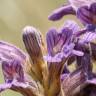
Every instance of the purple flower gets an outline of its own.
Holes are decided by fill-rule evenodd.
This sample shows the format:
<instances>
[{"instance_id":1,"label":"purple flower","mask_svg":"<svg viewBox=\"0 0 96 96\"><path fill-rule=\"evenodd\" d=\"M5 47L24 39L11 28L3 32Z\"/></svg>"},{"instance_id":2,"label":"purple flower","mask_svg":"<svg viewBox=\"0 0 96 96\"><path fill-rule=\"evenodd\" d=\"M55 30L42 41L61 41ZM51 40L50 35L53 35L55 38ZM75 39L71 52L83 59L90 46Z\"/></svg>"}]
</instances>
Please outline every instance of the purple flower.
<instances>
[{"instance_id":1,"label":"purple flower","mask_svg":"<svg viewBox=\"0 0 96 96\"><path fill-rule=\"evenodd\" d=\"M76 33L76 37L77 36L81 34L83 34L87 32L92 32L92 33L96 31L96 23L95 25L96 21L95 23L96 19L95 21L96 13L96 9L95 11L96 7L95 9L96 5L96 1L95 0L89 1L91 0L69 0L70 4L66 6L61 6L63 7L59 8L52 12L53 13L49 16L49 20L53 20L51 21L62 19L57 17L62 17L60 16L64 17L62 16L67 15L73 14L70 12L72 12L76 13L72 15L76 15L77 18L81 20L80 21L85 25L85 28L77 31L80 31ZM95 36L93 37L91 36L92 39L91 39L87 41L89 42L90 41L91 42L94 38L95 40ZM88 36L86 33L86 38ZM59 10L62 9L62 11ZM69 11L70 8L71 11ZM89 39L89 37L87 38ZM67 13L69 14L66 14ZM85 39L85 36L84 37Z\"/></svg>"},{"instance_id":2,"label":"purple flower","mask_svg":"<svg viewBox=\"0 0 96 96\"><path fill-rule=\"evenodd\" d=\"M43 47L45 48L42 36L39 30L35 29L34 27L28 26L23 29L23 39L25 47L28 53L29 54L26 54L21 50L13 45L2 41L0 41L0 60L2 65L2 69L4 77L5 83L0 85L0 92L1 92L7 89L10 89L20 93L25 96L58 96L60 93L61 84L60 81L60 77L63 70L63 66L64 66L68 58L66 56L72 53L69 51L73 51L73 53L78 54L78 53L80 54L81 53L73 49L74 45L75 44L71 43L72 32L73 34L72 30L74 30L74 33L77 29L75 27L75 23L73 24L66 23L66 28L63 28L63 27L60 29L59 33L54 34L54 31L53 32L54 35L53 36L51 39L50 38L46 40L48 40L50 39L50 41L53 40L52 43L50 43L50 48L47 50L51 52L50 53L50 54L55 55L54 59L51 60L56 60L57 58L57 62L48 62L46 63L43 57ZM49 50L51 50L51 48L56 51L52 52ZM68 28L69 24L71 26L69 30ZM61 59L64 57L63 61L61 63ZM59 44L61 44L60 46L60 50L59 48ZM55 42L53 38L54 37L55 38ZM60 53L58 53L58 51L59 49ZM50 58L51 55L47 57ZM49 37L51 36L49 33ZM69 40L68 38L69 36ZM49 48L49 45L48 46ZM67 47L68 46L70 47Z\"/></svg>"},{"instance_id":3,"label":"purple flower","mask_svg":"<svg viewBox=\"0 0 96 96\"><path fill-rule=\"evenodd\" d=\"M83 54L84 53L74 50L74 47L75 45L73 41L74 36L73 36L77 31L78 29L79 31L79 26L73 21L66 21L64 25L64 26L61 27L59 31L59 32L54 28L50 29L47 34L46 38L47 42L48 54L47 58L46 55L44 58L49 62L61 62L64 57L66 58L70 56L68 55L71 55L71 53L77 55L82 56Z\"/></svg>"},{"instance_id":4,"label":"purple flower","mask_svg":"<svg viewBox=\"0 0 96 96\"><path fill-rule=\"evenodd\" d=\"M0 85L0 92L5 91L3 90L10 89L19 92L23 95L26 96L37 96L39 95L37 94L41 94L42 96L43 92L40 93L38 85L40 85L41 87L40 83L42 83L43 75L47 74L46 73L46 71L43 72L44 69L42 68L45 68L44 63L41 47L43 43L42 44L42 39L40 33L34 27L28 26L24 28L23 33L23 40L26 48L29 54L30 55L25 54L23 51L11 44L1 41L0 42L0 61L2 65L2 69L4 77L5 83ZM41 88L40 86L40 90L43 90ZM38 82L38 84L36 83ZM42 85L44 85L43 83Z\"/></svg>"},{"instance_id":5,"label":"purple flower","mask_svg":"<svg viewBox=\"0 0 96 96\"><path fill-rule=\"evenodd\" d=\"M79 20L80 18L80 20L84 25L89 24L96 24L96 19L95 21L96 13L96 1L94 0L89 1L91 0L69 0L70 5L69 3L69 5L62 6L59 8L55 10L50 14L52 15L49 15L48 19L49 17L49 20L55 21L61 19L63 16L68 15L72 15L70 14L75 15L76 15Z\"/></svg>"},{"instance_id":6,"label":"purple flower","mask_svg":"<svg viewBox=\"0 0 96 96\"><path fill-rule=\"evenodd\" d=\"M77 18L79 18L81 22L85 25L90 24L94 24L92 25L96 24L96 19L95 21L96 13L96 9L95 11L96 7L96 2L94 3L93 3L89 6L85 5L87 6L83 6L79 8L78 7L77 14Z\"/></svg>"},{"instance_id":7,"label":"purple flower","mask_svg":"<svg viewBox=\"0 0 96 96\"><path fill-rule=\"evenodd\" d=\"M96 27L96 23L95 25L96 21L95 23L96 19L95 21L96 13L96 7L95 9L96 5L96 1L94 0L89 1L91 0L69 0L70 5L69 3L69 5L65 6L63 6L62 11L62 13L59 11L58 10L60 9L57 9L54 11L52 13L49 17L49 20L54 20L52 21L57 20L59 20L59 18L55 18L61 16L61 13L62 15L63 13L62 17L66 15L70 15L72 11L73 12L74 12L76 13L72 15L76 15L78 19L80 19L81 22L85 25L83 31L82 29L77 31L74 35L77 37L78 35L79 40L78 38L78 43L82 44L86 44L93 43L95 44L96 34L95 35ZM66 14L67 9L65 8L70 8L66 6L71 6L69 7L71 8L71 12L68 11L68 14ZM92 51L92 55L93 57L93 53ZM94 50L93 48L90 49ZM79 36L82 35L82 37ZM94 52L96 53L95 50ZM64 7L65 9L63 9Z\"/></svg>"},{"instance_id":8,"label":"purple flower","mask_svg":"<svg viewBox=\"0 0 96 96\"><path fill-rule=\"evenodd\" d=\"M66 74L61 75L61 81L62 79L61 83L62 85L62 89L63 91L65 96L94 96L96 93L96 78L90 79L89 81L88 76L86 73L86 71L85 73L82 66L81 68L77 69L73 72L72 73Z\"/></svg>"},{"instance_id":9,"label":"purple flower","mask_svg":"<svg viewBox=\"0 0 96 96\"><path fill-rule=\"evenodd\" d=\"M25 80L25 76L23 75L25 75L24 71L23 64L26 60L26 56L24 52L23 52L18 48L17 48L14 46L8 43L1 41L0 42L0 60L2 64L2 69L4 76L5 84L0 85L0 92L6 89L14 89L16 86L16 89L20 88L21 87L24 89L22 85L25 85L27 87ZM17 84L21 83L20 85ZM15 86L16 83L17 85ZM15 81L17 82L14 82Z\"/></svg>"},{"instance_id":10,"label":"purple flower","mask_svg":"<svg viewBox=\"0 0 96 96\"><path fill-rule=\"evenodd\" d=\"M82 66L83 71L86 75L86 76L84 75L82 78L82 75L78 73L80 72L75 72L75 74L71 75L72 73L65 74L65 72L61 77L62 81L65 80L63 84L62 83L62 88L66 96L77 96L81 95L88 96L95 95L96 93L96 86L95 82L96 82L94 75L94 73L92 71L93 67L92 64L91 59L95 60L96 52L95 48L96 46L95 42L96 36L95 32L96 30L96 19L95 21L96 13L96 0L69 0L70 4L66 6L62 6L62 7L57 9L51 13L51 14L48 18L53 21L60 20L63 16L68 15L76 15L76 17L82 22L84 26L84 29L78 30L77 29L77 32L72 31L74 32L74 36L72 36L73 39L73 37L77 38L75 39L76 41L73 40L71 43L71 44L75 42L75 47L74 45L73 49L78 50L84 52L84 55L81 57L77 55L73 55L72 58L69 54L68 56L70 56L68 60L67 59L67 64L69 64L75 61L75 60L77 61L76 64L77 65L76 69L77 71L79 67ZM71 48L69 46L64 43L65 44L63 54L62 51L62 47L60 51L56 51L59 52L54 54L56 54L55 56L53 55L48 58L47 61L52 62L56 61L54 62L60 61L60 58L64 57L64 52L67 53L68 52L72 54L73 50L69 51L67 50ZM81 84L82 80L82 79L84 77L86 81ZM54 48L51 48L51 52L55 53L54 52ZM85 77L87 76L87 78L86 79ZM82 35L82 37L79 36ZM52 40L55 41L55 40L56 39ZM93 82L95 83L90 83ZM91 57L92 55L92 59ZM79 85L80 83L80 87ZM76 91L75 89L76 87ZM88 93L89 91L89 95ZM62 62L62 59L61 60ZM66 78L68 79L65 79Z\"/></svg>"}]
</instances>

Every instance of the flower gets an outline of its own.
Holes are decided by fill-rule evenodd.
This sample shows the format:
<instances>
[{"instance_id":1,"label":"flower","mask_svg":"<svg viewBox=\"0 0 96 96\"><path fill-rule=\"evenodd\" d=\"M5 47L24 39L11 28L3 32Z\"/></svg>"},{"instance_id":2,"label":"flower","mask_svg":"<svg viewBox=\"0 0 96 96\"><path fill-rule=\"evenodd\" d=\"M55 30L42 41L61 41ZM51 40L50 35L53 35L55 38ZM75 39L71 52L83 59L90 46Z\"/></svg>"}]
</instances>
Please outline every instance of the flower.
<instances>
[{"instance_id":1,"label":"flower","mask_svg":"<svg viewBox=\"0 0 96 96\"><path fill-rule=\"evenodd\" d=\"M84 25L91 24L95 25L96 23L95 16L96 18L96 10L95 12L96 6L96 0L95 3L90 4L90 6L85 5L87 6L83 6L79 8L78 7L77 14L77 18L81 19L80 20Z\"/></svg>"},{"instance_id":2,"label":"flower","mask_svg":"<svg viewBox=\"0 0 96 96\"><path fill-rule=\"evenodd\" d=\"M93 45L94 43L94 47L95 49L95 45L96 41L95 43L96 36L96 32L95 34L96 29L95 18L96 12L95 8L96 10L95 6L96 8L96 1L94 0L89 1L91 0L69 0L70 5L69 3L69 5L62 6L64 7L60 6L62 7L62 12L57 10L60 10L58 9L57 9L51 13L50 17L49 15L49 20L53 20L52 21L61 19L62 17L66 15L70 15L72 11L73 12L75 13L72 15L76 15L77 18L81 20L80 21L84 24L84 29L78 30L76 31L79 31L75 33L76 38L78 35L78 44L77 44L78 46L80 42L80 46L84 46L83 47L86 45L89 46L90 47L85 48L86 50L88 48L90 51L91 48L91 50L92 56L96 56L94 55L96 53L94 49L93 48L92 44ZM71 10L71 12L68 11L68 14L66 14L67 8L70 8L66 6L70 6ZM71 61L73 62L75 60L74 57L73 56L69 59L71 59L73 58L74 60ZM61 14L63 14L61 18L55 18L61 16ZM71 64L70 60L69 60L68 64L70 62ZM79 36L82 35L82 37ZM90 46L89 45L90 45L92 46ZM93 52L94 50L94 53Z\"/></svg>"},{"instance_id":3,"label":"flower","mask_svg":"<svg viewBox=\"0 0 96 96\"><path fill-rule=\"evenodd\" d=\"M23 95L26 96L56 96L60 94L61 83L60 82L60 78L63 68L64 65L65 67L65 63L68 58L63 58L63 61L61 62L50 62L50 64L44 60L43 55L43 47L45 47L44 44L42 36L39 30L31 26L28 26L23 29L23 41L28 54L27 54L18 48L11 44L7 43L3 41L0 41L0 60L2 65L2 69L4 77L5 83L0 85L0 92L5 91L3 90L10 89L19 92ZM72 33L71 29L68 29L68 32L66 28L61 30L60 36L59 39L61 43L61 45L66 42L66 45L60 54L62 54L66 46L66 52L67 52L67 46L69 43L70 42ZM70 47L72 49L68 49L68 50L72 50L74 46L73 45L75 44L69 45ZM62 44L63 37L66 37L65 41ZM67 40L68 37L65 36L70 36L70 40ZM57 52L52 55L56 54L59 55L57 49ZM75 26L71 27L75 30L77 30L73 27ZM62 32L64 32L67 34L62 34ZM50 38L48 39L47 37L48 41ZM56 48L59 46L55 45L57 46ZM69 32L68 34L66 33ZM53 36L52 39L53 41ZM50 48L52 47L51 45ZM56 42L57 44L57 41ZM72 48L71 47L72 46Z\"/></svg>"},{"instance_id":4,"label":"flower","mask_svg":"<svg viewBox=\"0 0 96 96\"><path fill-rule=\"evenodd\" d=\"M96 19L95 21L96 13L96 9L95 11L96 7L95 9L96 5L96 1L94 0L89 1L91 0L69 0L70 5L69 3L69 5L61 6L61 8L59 8L52 12L50 16L49 14L49 20L55 21L61 19L63 16L72 14L76 16L85 26L83 27L85 28L76 33L76 37L77 36L81 34L84 34L83 38L80 42L83 40L83 43L86 42L88 43L89 42L95 41L96 37L95 33L96 29L96 23L95 25L96 21L95 23Z\"/></svg>"},{"instance_id":5,"label":"flower","mask_svg":"<svg viewBox=\"0 0 96 96\"><path fill-rule=\"evenodd\" d=\"M80 52L73 50L74 46L74 43L72 43L71 38L72 40L73 32L72 30L74 30L74 33L77 29L78 28L79 28L77 24L75 22L71 21L69 22L68 20L57 32L56 28L52 28L47 32L46 39L47 44L48 54L47 56L44 56L44 59L48 62L49 76L50 80L49 78L50 85L52 85L50 89L51 92L53 89L56 90L58 84L58 91L60 91L61 84L59 83L60 81L60 79L62 71L63 71L64 73L66 67L65 65L68 58L71 54L72 52L77 54L81 53L79 54L83 55L82 52ZM63 70L64 67L64 71Z\"/></svg>"},{"instance_id":6,"label":"flower","mask_svg":"<svg viewBox=\"0 0 96 96\"><path fill-rule=\"evenodd\" d=\"M3 41L0 41L0 59L5 82L4 84L0 84L0 92L5 91L3 90L10 89L19 92L23 95L26 96L63 96L62 94L64 94L64 96L90 96L96 94L96 74L93 73L93 66L91 60L92 58L95 62L96 60L96 45L94 42L96 38L96 32L95 34L96 28L95 16L96 14L96 1L94 0L69 0L70 5L62 6L54 11L52 13L48 18L54 21L59 20L65 15L76 15L79 20L84 24L84 29L81 29L75 21L69 20L66 21L63 26L62 26L58 29L54 28L54 27L50 28L46 35L46 40L47 46L46 45L45 47L45 42L43 40L42 35L39 30L31 26L26 26L23 30L23 41L28 54L27 54L18 48L11 44L7 43ZM72 72L68 70L67 66L73 63L75 61L76 65L76 69ZM45 50L46 47L47 47L47 53L43 54ZM89 94L87 93L89 90Z\"/></svg>"},{"instance_id":7,"label":"flower","mask_svg":"<svg viewBox=\"0 0 96 96\"><path fill-rule=\"evenodd\" d=\"M75 45L73 41L73 37L75 39L73 35L74 34L78 31L76 30L79 30L79 26L73 21L69 20L70 21L66 21L64 25L64 26L61 27L59 31L59 33L55 28L51 28L47 33L46 41L47 41L48 54L47 58L46 55L44 58L49 62L61 62L63 58L70 57L68 56L72 54L71 53L75 54L76 55L82 56L84 54L81 52L77 51L73 49Z\"/></svg>"},{"instance_id":8,"label":"flower","mask_svg":"<svg viewBox=\"0 0 96 96\"><path fill-rule=\"evenodd\" d=\"M77 31L79 28L77 24L73 21L67 21L64 26L60 28L59 33L54 29L51 30L50 33L47 33L47 42L48 54L51 55L47 57L50 58L52 58L52 60L57 60L57 62L51 61L47 61L48 64L46 64L45 59L44 61L42 49L44 45L44 43L40 31L33 27L29 26L25 27L23 30L23 40L28 53L28 55L23 52L23 51L11 44L7 43L3 41L0 41L0 60L2 64L2 69L4 76L5 82L4 84L0 86L0 90L2 91L6 89L11 89L20 93L23 94L30 96L30 95L37 96L41 95L44 96L47 94L49 96L56 96L56 94L59 94L61 85L60 80L61 75L63 68L64 65L65 67L65 64L68 58L71 54L75 54L81 56L83 55L83 53L78 51L74 50L73 35L73 33L77 32ZM27 90L29 91L27 94ZM39 94L39 90L41 90L40 92ZM50 34L53 34L53 38L52 35ZM36 87L39 86L39 88ZM55 34L53 33L56 32ZM54 41L49 41L52 40ZM53 56L55 57L51 57L52 56ZM55 37L56 36L58 37Z\"/></svg>"},{"instance_id":9,"label":"flower","mask_svg":"<svg viewBox=\"0 0 96 96\"><path fill-rule=\"evenodd\" d=\"M94 0L89 1L91 0L69 0L69 2L70 4L63 6L62 6L59 8L55 10L50 14L52 15L49 15L48 19L49 17L49 20L55 21L61 19L63 16L68 15L76 15L79 20L80 18L80 20L84 25L89 24L96 24L96 19L95 21L96 13L96 9L95 11L96 7L96 1Z\"/></svg>"},{"instance_id":10,"label":"flower","mask_svg":"<svg viewBox=\"0 0 96 96\"><path fill-rule=\"evenodd\" d=\"M96 91L96 78L94 78L90 80L88 79L88 75L87 75L85 71L84 73L83 67L79 67L81 68L77 68L74 72L68 74L64 74L60 77L62 77L61 86L62 84L62 92L64 92L64 95L67 96L92 96L92 94L95 95Z\"/></svg>"},{"instance_id":11,"label":"flower","mask_svg":"<svg viewBox=\"0 0 96 96\"><path fill-rule=\"evenodd\" d=\"M42 82L43 76L44 75L46 74L46 71L43 70L44 67L45 69L44 62L41 49L42 44L41 44L42 42L40 33L34 27L28 26L24 28L23 33L23 40L26 48L29 54L29 56L24 52L18 48L11 44L7 43L3 41L0 41L0 60L2 65L2 69L5 81L5 83L0 85L0 92L5 91L3 90L10 89L19 92L23 95L26 96L39 96L41 94L43 96L42 94L44 94L42 86L39 84L41 83L45 83L43 82ZM42 90L40 94L39 89ZM42 74L43 71L43 75Z\"/></svg>"},{"instance_id":12,"label":"flower","mask_svg":"<svg viewBox=\"0 0 96 96\"><path fill-rule=\"evenodd\" d=\"M75 46L73 47L76 51L77 50L84 52L84 55L80 57L81 56L75 55L74 55L67 60L67 64L73 63L75 59L77 61L76 64L77 65L76 69L77 71L79 67L82 66L83 71L84 74L85 72L86 76L81 74L82 72L81 72L82 70L80 68L80 75L78 71L73 74L74 72L73 73L69 73L65 74L66 72L61 76L61 80L62 79L66 80L61 84L63 88L62 89L64 88L63 92L65 93L65 96L76 96L80 95L85 96L91 95L89 96L96 94L95 92L96 90L95 88L96 84L95 85L96 79L93 72L92 71L93 68L91 60L93 57L93 60L96 60L95 56L96 54L96 49L95 51L96 46L96 42L94 42L96 38L96 32L95 34L96 28L96 19L95 21L96 13L96 0L69 0L70 4L68 5L62 6L59 8L55 10L49 15L48 19L54 21L60 20L63 16L68 15L75 15L81 22L84 26L84 29L82 30L77 30L74 34L78 40L79 41L75 42ZM59 61L58 60L57 56L58 58L59 56L59 60L64 55L58 55L56 54L57 57L55 57L56 61L55 62ZM84 80L86 81L81 84L80 82L82 82L82 78L87 78ZM54 62L51 57L50 56L50 61L48 58L48 61ZM69 92L67 93L66 94L66 89ZM79 36L83 34L83 36L81 37ZM71 83L72 81L72 86L71 86L70 82ZM76 88L76 91L73 89ZM89 95L88 92L88 91L90 91ZM53 42L55 40L54 38ZM79 83L80 85L80 86L78 85ZM82 84L83 86L83 87L81 86ZM71 91L73 90L74 92ZM71 75L72 74L74 75Z\"/></svg>"}]
</instances>

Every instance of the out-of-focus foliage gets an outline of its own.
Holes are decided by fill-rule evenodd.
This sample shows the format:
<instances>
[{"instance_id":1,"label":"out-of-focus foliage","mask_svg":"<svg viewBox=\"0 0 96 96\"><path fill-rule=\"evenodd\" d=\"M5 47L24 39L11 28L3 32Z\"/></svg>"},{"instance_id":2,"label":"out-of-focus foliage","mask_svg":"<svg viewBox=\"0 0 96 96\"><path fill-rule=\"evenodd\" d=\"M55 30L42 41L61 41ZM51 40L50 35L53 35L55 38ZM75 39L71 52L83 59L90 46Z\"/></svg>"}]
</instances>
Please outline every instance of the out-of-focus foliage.
<instances>
[{"instance_id":1,"label":"out-of-focus foliage","mask_svg":"<svg viewBox=\"0 0 96 96\"><path fill-rule=\"evenodd\" d=\"M75 17L71 16L66 16L64 19L64 20L60 21L53 23L55 22L48 21L48 16L52 10L65 3L68 0L0 0L0 40L4 40L8 42L12 43L24 50L23 44L21 39L22 39L21 35L22 31L22 28L27 25L31 25L36 27L36 28L40 29L40 30L45 36L46 31L50 28L48 27L55 26L60 26L64 21L66 19L76 19ZM22 96L16 93L17 92L10 91L9 90L7 91L2 93L1 96ZM0 77L0 83L4 82L3 81L2 77ZM0 76L2 76L2 71L0 68Z\"/></svg>"}]
</instances>

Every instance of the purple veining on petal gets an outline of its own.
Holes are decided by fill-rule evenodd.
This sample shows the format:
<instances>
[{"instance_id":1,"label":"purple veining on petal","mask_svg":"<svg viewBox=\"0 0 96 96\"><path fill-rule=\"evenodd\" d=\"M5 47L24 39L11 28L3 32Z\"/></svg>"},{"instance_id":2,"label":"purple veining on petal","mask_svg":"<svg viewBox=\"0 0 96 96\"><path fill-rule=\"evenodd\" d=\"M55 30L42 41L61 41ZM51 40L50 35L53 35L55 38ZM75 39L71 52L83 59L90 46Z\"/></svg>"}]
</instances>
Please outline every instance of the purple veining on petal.
<instances>
[{"instance_id":1,"label":"purple veining on petal","mask_svg":"<svg viewBox=\"0 0 96 96\"><path fill-rule=\"evenodd\" d=\"M83 52L78 50L74 50L75 44L73 43L70 44L66 46L62 48L64 49L62 49L65 54L65 57L67 57L71 54L79 56L83 56L85 54Z\"/></svg>"},{"instance_id":2,"label":"purple veining on petal","mask_svg":"<svg viewBox=\"0 0 96 96\"><path fill-rule=\"evenodd\" d=\"M84 54L84 52L78 50L74 50L71 52L75 55L79 56L83 56Z\"/></svg>"},{"instance_id":3,"label":"purple veining on petal","mask_svg":"<svg viewBox=\"0 0 96 96\"><path fill-rule=\"evenodd\" d=\"M85 71L84 73L81 67L79 68L74 71L70 73L66 76L65 75L64 79L62 78L63 81L61 82L62 84L62 88L66 96L76 96L74 95L78 96L76 94L78 91L80 93L82 88L81 85L85 83L87 80L87 74L86 76ZM79 87L79 88L78 89L78 87ZM81 96L81 95L80 94L80 96Z\"/></svg>"},{"instance_id":4,"label":"purple veining on petal","mask_svg":"<svg viewBox=\"0 0 96 96\"><path fill-rule=\"evenodd\" d=\"M63 58L67 58L70 54L74 54L79 56L83 56L83 52L78 51L74 50L74 48L75 44L73 43L72 45L73 39L73 33L76 33L79 29L79 27L77 23L73 21L69 20L70 21L66 21L63 26L59 29L59 32L55 31L57 30L53 28L49 30L48 34L47 32L47 38L46 36L47 43L48 53L49 55L44 57L45 60L49 62L61 62Z\"/></svg>"},{"instance_id":5,"label":"purple veining on petal","mask_svg":"<svg viewBox=\"0 0 96 96\"><path fill-rule=\"evenodd\" d=\"M70 43L72 44L67 44L62 47L62 51L66 54L68 54L69 53L70 55L70 51L72 51L75 45L74 43Z\"/></svg>"},{"instance_id":6,"label":"purple veining on petal","mask_svg":"<svg viewBox=\"0 0 96 96\"><path fill-rule=\"evenodd\" d=\"M47 44L48 54L52 56L54 56L58 51L59 53L59 51L66 40L66 35L69 36L70 32L68 35L68 32L69 30L65 28L61 30L61 33L57 33L56 28L55 30L53 29L49 30L49 32L47 34L46 38ZM65 33L65 34L64 35L64 33Z\"/></svg>"},{"instance_id":7,"label":"purple veining on petal","mask_svg":"<svg viewBox=\"0 0 96 96\"><path fill-rule=\"evenodd\" d=\"M84 25L92 23L92 15L90 11L89 10L88 6L84 6L79 8L78 8L77 12L77 16L81 21Z\"/></svg>"},{"instance_id":8,"label":"purple veining on petal","mask_svg":"<svg viewBox=\"0 0 96 96\"><path fill-rule=\"evenodd\" d=\"M0 61L6 60L10 60L14 57L10 56L9 52L7 52L3 50L0 48Z\"/></svg>"},{"instance_id":9,"label":"purple veining on petal","mask_svg":"<svg viewBox=\"0 0 96 96\"><path fill-rule=\"evenodd\" d=\"M84 25L89 24L96 24L96 19L95 21L96 15L96 11L95 13L96 9L95 11L96 7L96 2L91 4L89 5L91 6L85 5L87 6L83 6L79 8L78 8L77 12L77 16Z\"/></svg>"},{"instance_id":10,"label":"purple veining on petal","mask_svg":"<svg viewBox=\"0 0 96 96\"><path fill-rule=\"evenodd\" d=\"M66 20L64 23L63 27L67 28L73 31L73 35L74 34L80 30L80 26L77 24L78 23L73 20ZM61 27L61 29L62 29L62 28Z\"/></svg>"},{"instance_id":11,"label":"purple veining on petal","mask_svg":"<svg viewBox=\"0 0 96 96\"><path fill-rule=\"evenodd\" d=\"M15 79L19 81L20 82L24 82L24 74L22 65L20 61L16 60L13 60L9 61L3 61L2 64L2 69L4 76L5 82L9 83L13 81Z\"/></svg>"},{"instance_id":12,"label":"purple veining on petal","mask_svg":"<svg viewBox=\"0 0 96 96\"><path fill-rule=\"evenodd\" d=\"M48 62L60 62L65 58L66 58L72 54L74 54L78 56L83 56L85 54L83 52L79 51L73 50L74 46L74 44L72 44L64 46L60 53L58 53L54 56L53 57L49 55L50 56L44 56L44 59Z\"/></svg>"},{"instance_id":13,"label":"purple veining on petal","mask_svg":"<svg viewBox=\"0 0 96 96\"><path fill-rule=\"evenodd\" d=\"M58 32L57 32L56 28L53 28L49 29L49 30L46 35L46 39L47 45L48 54L53 56L54 54L53 49L54 47L57 43L60 38L60 36L58 36Z\"/></svg>"},{"instance_id":14,"label":"purple veining on petal","mask_svg":"<svg viewBox=\"0 0 96 96\"><path fill-rule=\"evenodd\" d=\"M75 33L73 34L77 37L78 37L82 35L87 32L87 29L85 28L81 30L79 30Z\"/></svg>"},{"instance_id":15,"label":"purple veining on petal","mask_svg":"<svg viewBox=\"0 0 96 96\"><path fill-rule=\"evenodd\" d=\"M42 47L41 49L42 43L42 39L41 41L42 38L40 33L39 30L38 30L32 26L26 26L23 30L23 41L26 49L30 57L33 61L35 61L34 58L38 58L41 57L42 59L42 49L41 51Z\"/></svg>"},{"instance_id":16,"label":"purple veining on petal","mask_svg":"<svg viewBox=\"0 0 96 96\"><path fill-rule=\"evenodd\" d=\"M8 53L8 56L10 53L10 58L12 54L13 55L22 60L25 60L26 58L26 54L21 50L13 45L10 44L3 41L0 41L0 51L2 51L3 53L3 50L7 57L7 55L6 53Z\"/></svg>"},{"instance_id":17,"label":"purple veining on petal","mask_svg":"<svg viewBox=\"0 0 96 96\"><path fill-rule=\"evenodd\" d=\"M73 9L71 5L67 5L65 6L61 6L60 8L56 9L49 15L48 19L54 21L60 20L64 15L71 15L69 14L75 15L75 11Z\"/></svg>"},{"instance_id":18,"label":"purple veining on petal","mask_svg":"<svg viewBox=\"0 0 96 96\"><path fill-rule=\"evenodd\" d=\"M96 34L91 32L89 32L83 35L83 36L79 41L79 43L83 43L82 44L91 42L91 41L96 39Z\"/></svg>"},{"instance_id":19,"label":"purple veining on petal","mask_svg":"<svg viewBox=\"0 0 96 96\"><path fill-rule=\"evenodd\" d=\"M62 35L66 36L66 41L67 43L71 41L73 38L74 33L75 34L78 34L78 31L80 31L80 27L79 26L75 21L71 20L67 20L61 28L60 30L61 30ZM76 35L76 36L77 36L78 35Z\"/></svg>"},{"instance_id":20,"label":"purple veining on petal","mask_svg":"<svg viewBox=\"0 0 96 96\"><path fill-rule=\"evenodd\" d=\"M59 32L57 32L55 28L51 28L48 32L46 36L47 45L48 51L48 52L50 55L54 55L54 50L55 52L55 54L57 50L57 53L60 49L61 51L61 48L66 41L66 39L68 43L69 42L71 37L73 33L73 31L75 31L79 28L76 24L75 22L71 21L66 21L64 25L65 26L62 26L59 30Z\"/></svg>"}]
</instances>

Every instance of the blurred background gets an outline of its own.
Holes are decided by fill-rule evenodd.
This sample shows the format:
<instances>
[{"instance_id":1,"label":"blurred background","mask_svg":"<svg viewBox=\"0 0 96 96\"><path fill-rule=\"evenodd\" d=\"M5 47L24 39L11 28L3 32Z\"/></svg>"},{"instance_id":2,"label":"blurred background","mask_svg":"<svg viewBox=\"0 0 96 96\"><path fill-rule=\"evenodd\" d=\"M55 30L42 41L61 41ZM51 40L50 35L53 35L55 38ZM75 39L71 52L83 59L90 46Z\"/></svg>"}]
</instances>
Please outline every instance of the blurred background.
<instances>
[{"instance_id":1,"label":"blurred background","mask_svg":"<svg viewBox=\"0 0 96 96\"><path fill-rule=\"evenodd\" d=\"M57 8L62 5L66 3L68 1L66 0L0 0L0 40L3 40L8 42L14 44L23 50L25 50L24 47L22 39L22 30L26 25L30 25L35 27L39 29L43 34L44 35L51 26L55 26L58 27L62 25L66 19L75 19L75 20L77 19L73 16L67 16L62 19L62 20L55 22L48 21L48 15L56 8ZM2 92L2 94L0 96L23 96L15 92L8 90L4 92ZM0 83L2 83L4 82L1 68L0 70Z\"/></svg>"}]
</instances>

